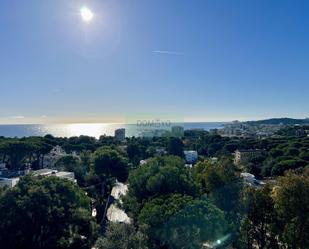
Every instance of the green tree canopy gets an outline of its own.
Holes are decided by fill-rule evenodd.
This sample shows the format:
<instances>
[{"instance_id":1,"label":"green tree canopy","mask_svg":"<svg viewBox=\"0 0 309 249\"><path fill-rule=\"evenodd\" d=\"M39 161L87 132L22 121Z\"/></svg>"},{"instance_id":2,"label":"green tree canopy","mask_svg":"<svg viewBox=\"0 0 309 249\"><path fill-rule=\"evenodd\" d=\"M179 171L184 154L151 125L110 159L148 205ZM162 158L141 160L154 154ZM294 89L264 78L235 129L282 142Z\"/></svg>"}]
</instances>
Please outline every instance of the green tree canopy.
<instances>
[{"instance_id":1,"label":"green tree canopy","mask_svg":"<svg viewBox=\"0 0 309 249\"><path fill-rule=\"evenodd\" d=\"M240 244L241 248L253 249L254 247L261 249L266 248L270 248L274 249L279 247L274 233L274 225L276 222L276 217L274 207L274 202L270 195L271 191L271 187L267 185L265 187L259 188L250 187L246 188L244 195L244 203L246 214L242 221L241 228Z\"/></svg>"},{"instance_id":2,"label":"green tree canopy","mask_svg":"<svg viewBox=\"0 0 309 249\"><path fill-rule=\"evenodd\" d=\"M6 140L1 142L0 145L0 149L1 153L6 155L7 157L8 155L9 168L12 170L19 170L24 165L25 161L29 155L35 151L35 146L34 144L23 141L16 140L14 139L9 139L11 140Z\"/></svg>"},{"instance_id":3,"label":"green tree canopy","mask_svg":"<svg viewBox=\"0 0 309 249\"><path fill-rule=\"evenodd\" d=\"M133 225L122 223L109 223L104 237L99 238L96 243L95 248L102 249L148 249L148 238L145 234L140 231L136 231Z\"/></svg>"},{"instance_id":4,"label":"green tree canopy","mask_svg":"<svg viewBox=\"0 0 309 249\"><path fill-rule=\"evenodd\" d=\"M188 196L182 196L178 194L168 196L155 198L147 202L141 211L138 220L139 224L147 224L149 228L149 233L150 237L159 248L173 248L178 249L182 248L197 249L202 248L204 243L208 243L210 245L216 245L222 243L224 238L229 238L229 228L228 224L225 220L223 212L217 208L207 200L198 200Z\"/></svg>"},{"instance_id":5,"label":"green tree canopy","mask_svg":"<svg viewBox=\"0 0 309 249\"><path fill-rule=\"evenodd\" d=\"M182 158L184 157L184 149L183 151L184 145L181 139L176 137L170 137L168 141L167 150L170 155L173 155L178 156Z\"/></svg>"},{"instance_id":6,"label":"green tree canopy","mask_svg":"<svg viewBox=\"0 0 309 249\"><path fill-rule=\"evenodd\" d=\"M74 172L75 177L80 185L83 185L85 181L86 169L86 167L82 165L81 161L78 157L70 155L66 155L58 159L54 165L56 169L61 170L67 171Z\"/></svg>"},{"instance_id":7,"label":"green tree canopy","mask_svg":"<svg viewBox=\"0 0 309 249\"><path fill-rule=\"evenodd\" d=\"M214 202L218 207L225 211L230 212L236 212L239 207L240 202L240 198L242 183L238 170L233 164L230 160L225 160L214 163L206 160L202 162L197 163L194 171L194 175L197 182Z\"/></svg>"},{"instance_id":8,"label":"green tree canopy","mask_svg":"<svg viewBox=\"0 0 309 249\"><path fill-rule=\"evenodd\" d=\"M171 216L176 213L183 208L193 202L193 196L184 196L180 194L172 194L165 196L157 197L146 202L139 215L138 219L138 223L142 225L142 224L146 224L150 227L156 227L166 222L169 218Z\"/></svg>"},{"instance_id":9,"label":"green tree canopy","mask_svg":"<svg viewBox=\"0 0 309 249\"><path fill-rule=\"evenodd\" d=\"M185 168L184 162L181 158L174 156L168 156L164 157L151 158L147 163L132 171L129 177L129 189L128 193L124 198L126 210L133 213L133 217L139 210L140 206L143 202L143 201L155 196L168 195L168 194L177 193L189 195L197 195L197 187L192 177L191 176L189 168Z\"/></svg>"},{"instance_id":10,"label":"green tree canopy","mask_svg":"<svg viewBox=\"0 0 309 249\"><path fill-rule=\"evenodd\" d=\"M275 204L275 209L278 215L279 223L280 239L290 247L288 248L296 249L309 248L309 220L308 216L309 212L309 170L308 168L302 173L287 172L285 176L279 179L279 184L273 191L273 196Z\"/></svg>"},{"instance_id":11,"label":"green tree canopy","mask_svg":"<svg viewBox=\"0 0 309 249\"><path fill-rule=\"evenodd\" d=\"M276 163L275 164L272 169L271 173L276 176L281 175L283 175L286 170L288 170L300 168L305 166L309 163L307 161L296 158L294 159L283 160Z\"/></svg>"},{"instance_id":12,"label":"green tree canopy","mask_svg":"<svg viewBox=\"0 0 309 249\"><path fill-rule=\"evenodd\" d=\"M48 249L85 248L90 248L95 238L97 228L96 224L91 216L91 205L90 200L82 190L76 185L68 180L61 179L56 177L40 177L28 175L22 178L18 184L12 189L6 191L0 198L0 241L1 247L6 248L22 249L26 248L37 249Z\"/></svg>"},{"instance_id":13,"label":"green tree canopy","mask_svg":"<svg viewBox=\"0 0 309 249\"><path fill-rule=\"evenodd\" d=\"M130 142L127 147L127 151L128 157L134 165L138 165L141 159L143 159L143 158L145 154L146 147L143 146L137 142Z\"/></svg>"},{"instance_id":14,"label":"green tree canopy","mask_svg":"<svg viewBox=\"0 0 309 249\"><path fill-rule=\"evenodd\" d=\"M43 159L44 155L50 151L52 147L49 143L46 142L44 138L40 137L26 137L28 138L15 139L17 138L11 139L5 139L0 142L0 154L2 154L2 161L7 161L8 165L11 170L18 170L22 168L26 163L30 163L33 169L37 169L42 167Z\"/></svg>"},{"instance_id":15,"label":"green tree canopy","mask_svg":"<svg viewBox=\"0 0 309 249\"><path fill-rule=\"evenodd\" d=\"M97 175L101 176L114 177L118 179L118 180L122 182L126 181L126 180L128 176L128 165L127 158L126 158L118 151L109 147L104 146L104 147L99 148L94 152L93 157L94 170Z\"/></svg>"}]
</instances>

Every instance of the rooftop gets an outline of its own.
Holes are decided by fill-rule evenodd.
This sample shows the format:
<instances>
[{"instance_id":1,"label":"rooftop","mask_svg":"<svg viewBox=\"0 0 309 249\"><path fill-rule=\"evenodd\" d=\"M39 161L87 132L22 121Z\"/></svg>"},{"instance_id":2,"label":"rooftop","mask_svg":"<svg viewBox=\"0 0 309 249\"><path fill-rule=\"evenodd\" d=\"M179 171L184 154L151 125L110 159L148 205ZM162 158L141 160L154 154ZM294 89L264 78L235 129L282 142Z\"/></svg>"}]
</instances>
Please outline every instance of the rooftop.
<instances>
[{"instance_id":1,"label":"rooftop","mask_svg":"<svg viewBox=\"0 0 309 249\"><path fill-rule=\"evenodd\" d=\"M9 170L5 169L7 170L1 170L0 173L0 178L16 178L21 176L25 174L25 172L23 171L13 171Z\"/></svg>"},{"instance_id":2,"label":"rooftop","mask_svg":"<svg viewBox=\"0 0 309 249\"><path fill-rule=\"evenodd\" d=\"M59 171L51 169L41 169L39 170L34 171L32 172L36 175L46 175L55 174Z\"/></svg>"}]
</instances>

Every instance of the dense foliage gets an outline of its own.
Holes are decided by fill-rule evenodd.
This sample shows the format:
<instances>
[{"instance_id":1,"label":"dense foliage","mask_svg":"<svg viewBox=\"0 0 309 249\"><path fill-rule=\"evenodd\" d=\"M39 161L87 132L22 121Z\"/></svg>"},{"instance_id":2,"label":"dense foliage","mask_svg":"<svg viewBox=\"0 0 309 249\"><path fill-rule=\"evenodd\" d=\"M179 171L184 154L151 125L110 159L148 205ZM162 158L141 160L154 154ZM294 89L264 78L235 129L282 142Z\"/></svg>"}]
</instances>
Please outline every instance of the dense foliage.
<instances>
[{"instance_id":1,"label":"dense foliage","mask_svg":"<svg viewBox=\"0 0 309 249\"><path fill-rule=\"evenodd\" d=\"M309 248L309 191L309 169L303 171L293 172L287 172L285 176L279 178L279 181L274 185L267 185L261 189L250 188L246 189L243 202L247 209L247 213L242 220L241 232L239 242L237 248L242 248L249 249L256 248L260 249L267 248L275 249L277 248L300 249Z\"/></svg>"},{"instance_id":2,"label":"dense foliage","mask_svg":"<svg viewBox=\"0 0 309 249\"><path fill-rule=\"evenodd\" d=\"M147 163L141 167L131 171L128 182L129 182L129 190L127 195L125 198L125 208L131 215L135 217L141 208L144 202L153 197L177 193L191 195L196 195L198 191L197 187L193 179L190 175L190 170L184 167L184 162L181 158L173 156L168 156L166 157L161 157L149 159Z\"/></svg>"},{"instance_id":3,"label":"dense foliage","mask_svg":"<svg viewBox=\"0 0 309 249\"><path fill-rule=\"evenodd\" d=\"M7 190L0 197L0 243L2 248L11 248L18 249L27 248L38 249L42 248L46 249L67 248L90 248L96 236L97 226L94 220L91 216L91 205L90 200L80 188L72 182L54 177L40 177L27 175L22 179L15 188Z\"/></svg>"},{"instance_id":4,"label":"dense foliage","mask_svg":"<svg viewBox=\"0 0 309 249\"><path fill-rule=\"evenodd\" d=\"M185 131L183 138L163 137L144 138L136 137L128 138L123 142L116 141L113 137L102 136L98 139L85 136L66 138L58 138L48 135L44 137L10 138L0 137L0 159L10 170L41 169L45 158L54 146L59 145L68 153L58 158L52 168L74 172L77 184L59 178L26 176L17 186L11 189L0 188L0 244L8 248L89 248L94 245L99 249L126 248L163 249L192 248L285 249L308 249L309 226L308 221L308 192L309 138L304 135L305 126L282 127L275 136L262 139L234 137L224 137L201 130ZM132 220L132 224L119 224L106 221L106 211L111 202L111 192L116 180L128 184L128 192L117 205L125 211ZM263 153L236 166L233 161L233 152L238 149L262 149ZM200 156L198 162L191 167L185 164L183 150L196 150ZM249 172L268 184L257 186L243 182L240 172ZM90 214L92 208L96 208L96 218L92 218Z\"/></svg>"},{"instance_id":5,"label":"dense foliage","mask_svg":"<svg viewBox=\"0 0 309 249\"><path fill-rule=\"evenodd\" d=\"M141 249L148 249L148 237L144 233L140 231L136 231L135 227L133 225L129 225L124 223L109 223L104 237L98 239L96 243L95 248L102 249L134 249L132 248Z\"/></svg>"},{"instance_id":6,"label":"dense foliage","mask_svg":"<svg viewBox=\"0 0 309 249\"><path fill-rule=\"evenodd\" d=\"M123 155L116 150L108 147L101 147L94 152L93 157L94 170L96 174L100 176L111 177L111 176L116 178L120 181L126 181L126 180L128 176L128 167L126 159Z\"/></svg>"},{"instance_id":7,"label":"dense foliage","mask_svg":"<svg viewBox=\"0 0 309 249\"><path fill-rule=\"evenodd\" d=\"M138 220L139 225L147 225L148 229L148 233L153 242L156 247L161 248L167 247L170 248L201 248L204 242L214 243L220 238L224 237L229 231L229 227L224 217L224 213L208 201L204 200L194 199L188 196L183 196L179 194L170 195L162 197L158 197L146 202L139 215Z\"/></svg>"}]
</instances>

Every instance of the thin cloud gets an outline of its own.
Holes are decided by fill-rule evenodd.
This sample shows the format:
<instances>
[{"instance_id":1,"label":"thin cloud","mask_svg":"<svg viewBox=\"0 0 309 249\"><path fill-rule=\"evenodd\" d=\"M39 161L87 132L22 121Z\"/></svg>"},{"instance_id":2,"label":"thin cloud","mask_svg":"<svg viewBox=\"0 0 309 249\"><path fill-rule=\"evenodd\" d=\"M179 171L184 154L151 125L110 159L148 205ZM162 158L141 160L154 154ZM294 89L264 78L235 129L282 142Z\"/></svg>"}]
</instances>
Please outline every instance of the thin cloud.
<instances>
[{"instance_id":1,"label":"thin cloud","mask_svg":"<svg viewBox=\"0 0 309 249\"><path fill-rule=\"evenodd\" d=\"M160 54L173 55L185 55L184 53L175 51L161 50L153 50L152 53Z\"/></svg>"},{"instance_id":2,"label":"thin cloud","mask_svg":"<svg viewBox=\"0 0 309 249\"><path fill-rule=\"evenodd\" d=\"M26 117L21 115L15 115L17 116L12 116L9 118L16 119L23 119Z\"/></svg>"}]
</instances>

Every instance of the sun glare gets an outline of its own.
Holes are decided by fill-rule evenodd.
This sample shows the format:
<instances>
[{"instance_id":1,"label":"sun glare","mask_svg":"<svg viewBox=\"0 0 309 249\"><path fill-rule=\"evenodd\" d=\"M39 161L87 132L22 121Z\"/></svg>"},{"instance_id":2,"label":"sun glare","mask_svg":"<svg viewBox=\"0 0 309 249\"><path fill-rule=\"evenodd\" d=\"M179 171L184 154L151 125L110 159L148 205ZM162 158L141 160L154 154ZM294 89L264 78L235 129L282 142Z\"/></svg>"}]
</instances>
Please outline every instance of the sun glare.
<instances>
[{"instance_id":1,"label":"sun glare","mask_svg":"<svg viewBox=\"0 0 309 249\"><path fill-rule=\"evenodd\" d=\"M91 22L94 16L93 12L88 8L84 6L80 9L80 11L81 17L84 22Z\"/></svg>"},{"instance_id":2,"label":"sun glare","mask_svg":"<svg viewBox=\"0 0 309 249\"><path fill-rule=\"evenodd\" d=\"M75 123L77 124L70 124L65 126L66 128L66 132L70 138L70 136L78 136L81 134L98 138L102 135L103 135L107 132L107 126L106 124L92 123L79 123L81 124Z\"/></svg>"}]
</instances>

